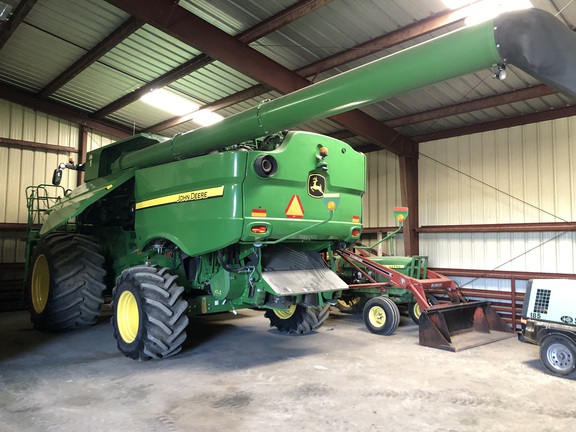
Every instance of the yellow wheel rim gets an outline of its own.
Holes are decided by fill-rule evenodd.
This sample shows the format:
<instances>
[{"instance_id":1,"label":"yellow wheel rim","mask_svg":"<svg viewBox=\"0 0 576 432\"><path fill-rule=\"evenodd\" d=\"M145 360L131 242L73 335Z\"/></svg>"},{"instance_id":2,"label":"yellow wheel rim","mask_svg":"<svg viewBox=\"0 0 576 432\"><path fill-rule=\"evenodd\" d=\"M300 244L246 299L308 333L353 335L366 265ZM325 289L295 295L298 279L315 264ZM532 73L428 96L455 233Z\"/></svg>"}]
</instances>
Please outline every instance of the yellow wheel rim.
<instances>
[{"instance_id":1,"label":"yellow wheel rim","mask_svg":"<svg viewBox=\"0 0 576 432\"><path fill-rule=\"evenodd\" d=\"M420 318L421 314L421 310L418 303L416 301L413 307L413 315L418 319Z\"/></svg>"},{"instance_id":2,"label":"yellow wheel rim","mask_svg":"<svg viewBox=\"0 0 576 432\"><path fill-rule=\"evenodd\" d=\"M360 297L356 297L354 298L353 298L348 301L340 299L338 299L338 303L344 307L348 307L351 308L357 306L360 302L361 298Z\"/></svg>"},{"instance_id":3,"label":"yellow wheel rim","mask_svg":"<svg viewBox=\"0 0 576 432\"><path fill-rule=\"evenodd\" d=\"M382 307L378 306L373 306L369 311L369 316L368 314L369 321L371 325L377 328L384 326L386 322L386 313Z\"/></svg>"},{"instance_id":4,"label":"yellow wheel rim","mask_svg":"<svg viewBox=\"0 0 576 432\"><path fill-rule=\"evenodd\" d=\"M127 343L132 343L135 339L137 335L139 327L139 314L138 305L135 297L130 291L124 291L119 297L116 313L116 321L121 338Z\"/></svg>"},{"instance_id":5,"label":"yellow wheel rim","mask_svg":"<svg viewBox=\"0 0 576 432\"><path fill-rule=\"evenodd\" d=\"M292 304L289 309L285 310L274 310L274 313L281 319L286 320L284 319L289 319L294 313L296 309L296 305Z\"/></svg>"},{"instance_id":6,"label":"yellow wheel rim","mask_svg":"<svg viewBox=\"0 0 576 432\"><path fill-rule=\"evenodd\" d=\"M50 273L47 258L42 254L36 259L33 270L31 282L31 298L34 311L38 314L42 313L45 309L48 301L50 282Z\"/></svg>"}]
</instances>

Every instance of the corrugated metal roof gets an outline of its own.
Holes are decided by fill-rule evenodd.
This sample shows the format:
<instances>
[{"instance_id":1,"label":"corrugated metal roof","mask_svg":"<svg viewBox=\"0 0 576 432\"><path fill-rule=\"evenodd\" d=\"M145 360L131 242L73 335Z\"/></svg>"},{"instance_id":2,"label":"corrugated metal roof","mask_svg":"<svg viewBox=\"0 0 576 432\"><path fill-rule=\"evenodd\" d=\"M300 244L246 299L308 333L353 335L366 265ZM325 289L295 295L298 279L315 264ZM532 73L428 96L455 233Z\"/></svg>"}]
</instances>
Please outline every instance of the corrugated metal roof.
<instances>
[{"instance_id":1,"label":"corrugated metal roof","mask_svg":"<svg viewBox=\"0 0 576 432\"><path fill-rule=\"evenodd\" d=\"M40 0L0 51L0 81L36 93L128 19L130 15L102 0ZM376 0L359 2L355 0L333 0L322 7L251 43L251 47L291 70L297 69L437 14L446 8L441 0ZM78 108L89 115L200 54L198 50L150 25L146 24L53 94L51 100ZM434 86L398 96L363 109L368 114L382 121L538 84L536 80L510 67L506 81L493 80L487 71L456 78ZM181 0L179 5L231 35L237 35L295 4L297 0L272 0L264 2L257 0ZM257 84L255 80L220 62L216 61L170 84L169 88L201 105L215 102ZM401 133L411 136L473 123L562 107L570 101L558 95L402 127ZM173 117L136 101L105 118L125 124L144 128ZM313 76L318 81L448 32L463 24L456 24ZM561 12L558 17L573 26L576 22L576 4L568 0L533 0L537 5L553 13ZM227 116L258 104L262 99L279 96L274 92L219 110L221 114ZM343 128L329 120L302 127L325 132L333 132ZM165 132L188 130L190 125L174 126ZM364 141L360 137L350 142Z\"/></svg>"}]
</instances>

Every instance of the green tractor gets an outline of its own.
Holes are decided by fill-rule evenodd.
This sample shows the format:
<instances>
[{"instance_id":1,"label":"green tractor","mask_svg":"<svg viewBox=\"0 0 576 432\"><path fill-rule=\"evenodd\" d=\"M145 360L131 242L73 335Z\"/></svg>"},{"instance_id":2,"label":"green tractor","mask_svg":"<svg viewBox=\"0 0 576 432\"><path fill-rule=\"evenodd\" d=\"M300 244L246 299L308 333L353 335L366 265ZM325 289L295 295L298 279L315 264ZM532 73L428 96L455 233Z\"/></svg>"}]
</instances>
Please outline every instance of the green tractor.
<instances>
[{"instance_id":1,"label":"green tractor","mask_svg":"<svg viewBox=\"0 0 576 432\"><path fill-rule=\"evenodd\" d=\"M360 239L362 225L362 198L365 188L365 157L344 142L319 134L286 130L311 121L337 115L433 83L491 67L500 71L509 63L568 93L576 94L575 74L562 74L558 64L576 63L573 47L576 37L553 17L539 10L501 15L494 21L463 29L339 75L225 119L220 123L169 138L151 134L139 134L88 153L83 164L63 163L55 172L53 183L58 185L63 169L85 170L85 183L71 191L52 192L46 184L28 189L30 224L27 248L27 289L34 328L45 331L58 331L93 325L98 317L105 292L112 294L113 329L119 350L130 358L143 360L167 357L181 351L189 316L233 311L246 308L263 309L272 326L283 332L301 334L316 330L327 318L329 308L348 286L326 263ZM558 54L538 64L540 52Z\"/></svg>"},{"instance_id":2,"label":"green tractor","mask_svg":"<svg viewBox=\"0 0 576 432\"><path fill-rule=\"evenodd\" d=\"M337 274L348 284L350 289L343 292L336 305L337 309L344 313L355 314L363 313L366 306L365 323L368 329L374 333L386 335L392 334L399 324L400 308L404 309L415 324L419 324L422 311L418 302L410 290L403 288L399 288L390 283L390 278L377 272L372 269L353 260L348 261L339 257L336 262ZM355 251L370 262L395 271L400 275L419 280L428 278L428 256L400 256L394 255L393 242L390 243L390 255L376 256L373 251L381 243L392 240L403 229L403 222L408 216L408 208L399 207L394 209L394 216L399 224L398 228L373 245L369 246L354 245ZM426 293L425 297L430 306L439 304L439 300L430 293ZM386 299L376 300L367 305L373 298L385 297ZM387 310L392 312L384 313L378 309ZM390 319L385 319L388 314Z\"/></svg>"}]
</instances>

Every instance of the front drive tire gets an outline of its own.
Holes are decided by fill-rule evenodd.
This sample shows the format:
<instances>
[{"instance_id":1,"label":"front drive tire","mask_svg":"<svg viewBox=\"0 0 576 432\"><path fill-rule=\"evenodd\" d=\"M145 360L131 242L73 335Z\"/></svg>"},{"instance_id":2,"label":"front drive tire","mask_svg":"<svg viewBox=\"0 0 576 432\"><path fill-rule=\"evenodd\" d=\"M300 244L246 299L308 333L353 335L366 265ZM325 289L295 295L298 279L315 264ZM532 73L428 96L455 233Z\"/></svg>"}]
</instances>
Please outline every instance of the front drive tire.
<instances>
[{"instance_id":1,"label":"front drive tire","mask_svg":"<svg viewBox=\"0 0 576 432\"><path fill-rule=\"evenodd\" d=\"M26 295L30 305L31 321L37 330L54 332L92 326L96 323L103 300L105 270L103 257L99 246L90 236L77 234L55 233L42 238L35 247L27 280Z\"/></svg>"},{"instance_id":2,"label":"front drive tire","mask_svg":"<svg viewBox=\"0 0 576 432\"><path fill-rule=\"evenodd\" d=\"M162 268L154 266L137 266L123 271L117 280L116 286L113 290L113 300L112 304L113 314L112 322L118 349L127 357L141 361L165 358L173 355L179 352L186 338L186 328L189 322L186 312L189 304L181 297L185 289L177 284L177 276L172 274L168 268Z\"/></svg>"},{"instance_id":3,"label":"front drive tire","mask_svg":"<svg viewBox=\"0 0 576 432\"><path fill-rule=\"evenodd\" d=\"M576 346L572 341L565 337L561 336L548 336L543 341L540 348L540 355L541 361L548 371L555 375L565 377L572 375L576 369Z\"/></svg>"},{"instance_id":4,"label":"front drive tire","mask_svg":"<svg viewBox=\"0 0 576 432\"><path fill-rule=\"evenodd\" d=\"M270 309L265 312L265 317L269 319L271 327L276 327L279 331L294 334L303 334L311 332L320 327L325 321L329 314L329 306L319 307L304 307L300 305L293 305L287 310L274 310Z\"/></svg>"},{"instance_id":5,"label":"front drive tire","mask_svg":"<svg viewBox=\"0 0 576 432\"><path fill-rule=\"evenodd\" d=\"M397 306L389 297L375 297L368 301L365 306L363 312L363 317L366 328L374 334L387 335L394 333L398 326L400 321L400 314Z\"/></svg>"}]
</instances>

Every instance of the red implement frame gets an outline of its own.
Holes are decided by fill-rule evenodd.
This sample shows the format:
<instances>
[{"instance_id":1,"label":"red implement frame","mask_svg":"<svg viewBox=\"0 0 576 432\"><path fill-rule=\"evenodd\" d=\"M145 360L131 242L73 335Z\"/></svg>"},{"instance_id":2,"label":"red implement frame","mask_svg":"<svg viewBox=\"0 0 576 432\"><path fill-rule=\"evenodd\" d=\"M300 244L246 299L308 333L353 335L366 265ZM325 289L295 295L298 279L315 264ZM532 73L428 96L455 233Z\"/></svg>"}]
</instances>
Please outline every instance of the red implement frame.
<instances>
[{"instance_id":1,"label":"red implement frame","mask_svg":"<svg viewBox=\"0 0 576 432\"><path fill-rule=\"evenodd\" d=\"M384 293L386 292L386 286L392 285L392 286L410 291L413 295L419 306L422 311L436 307L442 307L442 305L430 306L426 298L425 290L429 289L438 290L444 290L450 299L452 303L465 303L466 299L464 298L456 287L454 281L438 273L428 270L426 279L418 279L408 276L388 267L382 265L372 260L368 257L361 255L350 250L342 250L337 253L366 278L371 283L349 285L349 289L373 287ZM388 279L388 282L378 282L372 277L361 267L358 264Z\"/></svg>"},{"instance_id":2,"label":"red implement frame","mask_svg":"<svg viewBox=\"0 0 576 432\"><path fill-rule=\"evenodd\" d=\"M419 305L422 312L419 327L419 341L421 345L452 351L458 351L494 342L514 336L515 334L504 321L491 307L489 301L478 301L468 302L456 287L455 282L438 273L428 270L425 279L418 279L404 274L375 262L366 256L354 252L350 250L343 250L337 252L341 257L365 277L370 283L349 285L349 289L355 289L373 287L385 294L388 286L392 286L410 291ZM426 299L426 290L432 290L436 292L443 290L451 300L452 304L442 304L430 306ZM364 269L368 269L386 278L388 282L378 282Z\"/></svg>"}]
</instances>

